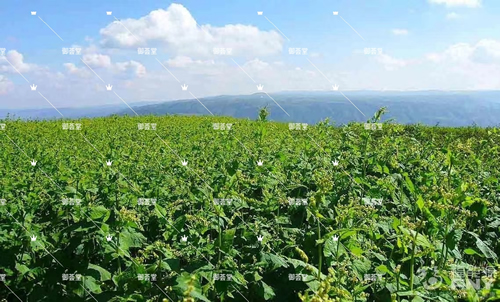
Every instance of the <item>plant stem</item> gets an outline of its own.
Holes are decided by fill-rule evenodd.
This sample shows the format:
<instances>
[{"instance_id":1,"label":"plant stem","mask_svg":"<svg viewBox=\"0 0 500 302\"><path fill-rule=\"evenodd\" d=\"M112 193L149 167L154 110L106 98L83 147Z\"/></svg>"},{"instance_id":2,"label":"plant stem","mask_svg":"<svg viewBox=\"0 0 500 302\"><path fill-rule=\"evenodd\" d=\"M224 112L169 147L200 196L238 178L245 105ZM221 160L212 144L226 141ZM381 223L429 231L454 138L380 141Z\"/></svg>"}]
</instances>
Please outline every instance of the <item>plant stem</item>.
<instances>
[{"instance_id":1,"label":"plant stem","mask_svg":"<svg viewBox=\"0 0 500 302\"><path fill-rule=\"evenodd\" d=\"M413 243L411 255L410 268L410 291L413 291L414 279L414 262L416 246L416 240L418 233L419 232L415 231L415 235L413 239Z\"/></svg>"},{"instance_id":2,"label":"plant stem","mask_svg":"<svg viewBox=\"0 0 500 302\"><path fill-rule=\"evenodd\" d=\"M318 254L319 258L318 271L318 281L320 281L322 264L322 254L321 243L319 243L318 246ZM321 231L319 217L317 217L317 226L318 240L321 240Z\"/></svg>"}]
</instances>

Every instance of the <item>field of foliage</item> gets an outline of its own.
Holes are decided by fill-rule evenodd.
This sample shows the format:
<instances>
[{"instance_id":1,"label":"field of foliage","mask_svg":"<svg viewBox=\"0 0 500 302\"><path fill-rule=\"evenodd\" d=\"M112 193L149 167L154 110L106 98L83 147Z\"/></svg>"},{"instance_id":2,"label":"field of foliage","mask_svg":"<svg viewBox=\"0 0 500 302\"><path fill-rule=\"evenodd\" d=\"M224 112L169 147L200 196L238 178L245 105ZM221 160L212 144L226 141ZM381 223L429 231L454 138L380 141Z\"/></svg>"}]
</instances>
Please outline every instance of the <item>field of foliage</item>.
<instances>
[{"instance_id":1,"label":"field of foliage","mask_svg":"<svg viewBox=\"0 0 500 302\"><path fill-rule=\"evenodd\" d=\"M0 132L0 272L3 276L0 288L0 301L381 301L500 301L500 277L498 262L500 251L500 134L499 128L444 128L384 123L381 130L367 130L360 122L334 128L328 121L291 131L288 124L267 121L264 109L257 121L218 117L155 116L98 118L73 121L32 121L4 120L5 130ZM63 130L62 123L80 123L82 130ZM157 130L138 130L138 123L155 123ZM231 130L215 130L212 123L232 123Z\"/></svg>"}]
</instances>

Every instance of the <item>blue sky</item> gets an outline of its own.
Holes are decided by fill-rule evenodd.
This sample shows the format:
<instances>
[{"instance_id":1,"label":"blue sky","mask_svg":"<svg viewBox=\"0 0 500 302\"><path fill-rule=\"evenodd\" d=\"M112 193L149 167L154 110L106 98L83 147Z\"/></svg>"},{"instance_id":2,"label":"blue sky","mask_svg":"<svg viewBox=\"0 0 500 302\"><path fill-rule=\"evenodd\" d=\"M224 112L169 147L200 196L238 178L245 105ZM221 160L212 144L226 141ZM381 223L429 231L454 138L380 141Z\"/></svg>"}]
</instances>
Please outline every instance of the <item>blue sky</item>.
<instances>
[{"instance_id":1,"label":"blue sky","mask_svg":"<svg viewBox=\"0 0 500 302\"><path fill-rule=\"evenodd\" d=\"M191 97L191 92L198 97L221 94L245 94L255 92L255 83L262 83L268 92L288 90L329 90L332 84L338 84L342 90L376 89L403 90L436 89L449 90L472 89L500 89L500 47L500 0L409 0L269 1L209 1L189 0L177 2L145 0L141 1L53 1L7 1L0 6L0 48L5 48L6 57L24 76L28 82L0 57L0 108L29 108L49 105L40 101L40 96L29 89L29 85L36 83L39 91L59 106L89 106L116 102L103 87L103 82L112 84L122 97L134 102L145 100L167 100ZM157 56L138 55L138 47L157 47ZM78 47L82 49L82 55L62 55L62 48ZM230 48L234 51L231 56L214 55L213 48ZM292 48L307 48L307 55L290 55L288 50ZM381 49L377 54L364 54L365 47ZM191 86L189 95L179 89L180 83ZM53 28L63 41L44 24L40 18ZM38 11L36 16L31 16L30 11ZM105 11L113 11L112 16L106 15ZM201 27L192 25L194 19ZM256 11L264 11L260 17Z\"/></svg>"}]
</instances>

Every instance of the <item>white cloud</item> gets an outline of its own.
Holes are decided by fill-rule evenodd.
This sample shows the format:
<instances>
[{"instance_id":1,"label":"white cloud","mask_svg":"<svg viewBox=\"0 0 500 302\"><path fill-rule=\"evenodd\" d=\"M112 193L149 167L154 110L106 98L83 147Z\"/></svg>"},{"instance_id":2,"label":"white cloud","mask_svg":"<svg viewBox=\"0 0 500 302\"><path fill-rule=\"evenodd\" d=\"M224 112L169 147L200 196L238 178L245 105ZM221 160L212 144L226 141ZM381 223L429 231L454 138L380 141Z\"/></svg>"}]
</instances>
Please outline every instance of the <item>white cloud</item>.
<instances>
[{"instance_id":1,"label":"white cloud","mask_svg":"<svg viewBox=\"0 0 500 302\"><path fill-rule=\"evenodd\" d=\"M460 17L460 15L454 12L450 12L452 13L448 13L446 16L446 19L450 20L455 19L461 18Z\"/></svg>"},{"instance_id":2,"label":"white cloud","mask_svg":"<svg viewBox=\"0 0 500 302\"><path fill-rule=\"evenodd\" d=\"M212 66L216 63L215 62L214 60L193 60L192 58L185 56L178 56L174 58L167 60L166 63L168 66L176 68L184 68L196 66L200 67L205 66Z\"/></svg>"},{"instance_id":3,"label":"white cloud","mask_svg":"<svg viewBox=\"0 0 500 302\"><path fill-rule=\"evenodd\" d=\"M427 0L431 3L438 4L444 4L448 7L459 6L473 7L471 8L480 7L481 5L481 0Z\"/></svg>"},{"instance_id":4,"label":"white cloud","mask_svg":"<svg viewBox=\"0 0 500 302\"><path fill-rule=\"evenodd\" d=\"M244 70L257 71L261 71L269 67L269 63L262 61L258 59L254 59L252 60L247 62L242 66Z\"/></svg>"},{"instance_id":5,"label":"white cloud","mask_svg":"<svg viewBox=\"0 0 500 302\"><path fill-rule=\"evenodd\" d=\"M91 67L93 68L110 67L111 65L111 59L109 56L100 54L92 53L94 54L85 54L82 59L87 64Z\"/></svg>"},{"instance_id":6,"label":"white cloud","mask_svg":"<svg viewBox=\"0 0 500 302\"><path fill-rule=\"evenodd\" d=\"M0 75L0 95L3 95L8 93L14 86L14 84L7 78L3 75Z\"/></svg>"},{"instance_id":7,"label":"white cloud","mask_svg":"<svg viewBox=\"0 0 500 302\"><path fill-rule=\"evenodd\" d=\"M381 54L376 56L377 61L382 64L385 69L389 71L396 70L400 68L405 67L415 62L411 60L408 60L398 59L385 54Z\"/></svg>"},{"instance_id":8,"label":"white cloud","mask_svg":"<svg viewBox=\"0 0 500 302\"><path fill-rule=\"evenodd\" d=\"M38 66L34 64L29 64L24 62L24 56L20 53L15 50L9 50L5 56L8 61L4 60L0 60L0 71L4 72L15 73L18 71L21 73L27 73L38 69ZM12 64L15 68L10 65Z\"/></svg>"},{"instance_id":9,"label":"white cloud","mask_svg":"<svg viewBox=\"0 0 500 302\"><path fill-rule=\"evenodd\" d=\"M100 30L102 47L126 48L143 47L153 44L161 45L174 55L191 56L213 56L213 48L232 48L233 55L240 56L263 56L281 53L284 41L283 37L277 31L261 31L256 26L237 24L231 24L220 27L216 27L209 25L202 25L198 27L197 22L186 8L179 4L171 4L167 10L158 9L139 19L131 19L121 20L122 25L116 21Z\"/></svg>"},{"instance_id":10,"label":"white cloud","mask_svg":"<svg viewBox=\"0 0 500 302\"><path fill-rule=\"evenodd\" d=\"M431 53L427 54L420 59L408 60L404 60L382 55L377 58L379 63L387 70L392 72L394 76L382 75L378 77L386 81L390 80L389 84L398 89L406 89L405 85L405 81L412 84L412 89L441 89L445 90L470 89L500 89L500 41L488 39L483 39L474 44L466 43L458 43L450 46L440 53Z\"/></svg>"},{"instance_id":11,"label":"white cloud","mask_svg":"<svg viewBox=\"0 0 500 302\"><path fill-rule=\"evenodd\" d=\"M133 77L143 77L146 73L146 69L144 65L138 62L131 60L131 61L112 63L110 56L96 53L86 53L82 59L90 68L100 68L100 73L111 73L115 76L128 78ZM64 66L69 74L81 77L86 78L90 75L90 70L84 63L81 67L77 67L74 63L65 63Z\"/></svg>"},{"instance_id":12,"label":"white cloud","mask_svg":"<svg viewBox=\"0 0 500 302\"><path fill-rule=\"evenodd\" d=\"M408 34L408 30L404 29L392 29L392 33L395 35L406 35Z\"/></svg>"},{"instance_id":13,"label":"white cloud","mask_svg":"<svg viewBox=\"0 0 500 302\"><path fill-rule=\"evenodd\" d=\"M64 63L63 65L66 69L66 70L69 74L74 75L81 77L89 77L90 75L90 73L87 67L85 66L78 68L75 64L71 63Z\"/></svg>"},{"instance_id":14,"label":"white cloud","mask_svg":"<svg viewBox=\"0 0 500 302\"><path fill-rule=\"evenodd\" d=\"M132 61L124 62L119 62L113 65L111 69L117 74L135 76L141 78L139 77L144 77L146 73L146 69L145 66L138 62L131 60Z\"/></svg>"}]
</instances>

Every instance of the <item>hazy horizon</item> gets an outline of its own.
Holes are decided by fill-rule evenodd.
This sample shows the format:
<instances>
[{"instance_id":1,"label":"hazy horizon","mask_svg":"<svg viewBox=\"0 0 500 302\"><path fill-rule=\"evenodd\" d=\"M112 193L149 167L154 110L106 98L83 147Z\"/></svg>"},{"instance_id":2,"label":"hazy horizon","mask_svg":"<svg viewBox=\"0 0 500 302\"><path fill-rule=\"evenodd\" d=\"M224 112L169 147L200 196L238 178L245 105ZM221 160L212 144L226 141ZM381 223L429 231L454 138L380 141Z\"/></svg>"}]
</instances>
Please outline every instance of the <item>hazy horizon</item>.
<instances>
[{"instance_id":1,"label":"hazy horizon","mask_svg":"<svg viewBox=\"0 0 500 302\"><path fill-rule=\"evenodd\" d=\"M494 92L500 92L500 89L496 90L371 90L365 89L367 90L343 90L354 93L360 93L364 92L369 93L382 93L386 92L391 93L434 93L471 93ZM154 103L158 103L182 101L195 100L195 98L181 98L183 99L159 100L144 100L132 101L126 102L132 106L137 106L146 105ZM59 107L62 108L69 108L74 109L83 108L90 108L107 107L120 105L127 106L127 105L120 101L109 103L105 103L93 105L75 106ZM19 111L24 110L35 110L54 109L49 105L40 104L40 106L11 108L5 107L0 107L0 110L4 111L9 110ZM333 94L336 92L328 90L284 90L282 91L267 92L270 94L299 93L316 93L329 92ZM236 97L247 96L261 93L263 92L253 92L255 93L241 94L232 94L210 95L202 97L204 99L220 97Z\"/></svg>"}]
</instances>

